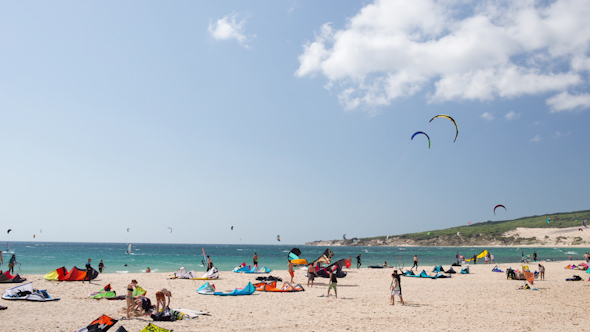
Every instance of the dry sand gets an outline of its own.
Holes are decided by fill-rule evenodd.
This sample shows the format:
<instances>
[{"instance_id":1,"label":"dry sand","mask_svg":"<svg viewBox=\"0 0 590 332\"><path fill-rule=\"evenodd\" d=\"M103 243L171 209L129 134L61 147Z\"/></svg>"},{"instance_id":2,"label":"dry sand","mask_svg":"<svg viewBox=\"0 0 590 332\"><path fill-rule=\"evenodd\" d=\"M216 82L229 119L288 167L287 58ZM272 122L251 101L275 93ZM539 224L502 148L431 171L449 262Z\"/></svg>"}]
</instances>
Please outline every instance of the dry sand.
<instances>
[{"instance_id":1,"label":"dry sand","mask_svg":"<svg viewBox=\"0 0 590 332\"><path fill-rule=\"evenodd\" d=\"M543 246L547 247L568 245L574 247L588 247L588 243L590 243L590 228L585 228L584 226L563 228L524 228L520 227L508 232L501 234L506 237L512 237L531 238L536 237L538 242L527 246L541 247ZM527 245L523 245L525 248Z\"/></svg>"},{"instance_id":2,"label":"dry sand","mask_svg":"<svg viewBox=\"0 0 590 332\"><path fill-rule=\"evenodd\" d=\"M200 295L195 292L205 281L179 280L168 280L170 273L136 274L103 274L91 283L45 281L42 275L24 275L38 289L47 289L50 296L62 298L57 302L0 301L8 310L0 311L0 326L3 330L34 331L73 331L84 326L104 313L118 319L124 316L125 301L94 300L85 298L88 293L95 291L110 283L116 292L124 295L126 286L133 279L137 279L141 287L148 291L147 295L155 303L155 292L164 286L173 293L171 307L208 311L213 316L201 316L197 319L172 322L154 322L158 326L176 331L294 331L346 331L449 331L454 330L491 331L544 331L553 330L590 331L587 321L588 292L590 285L588 281L568 282L564 279L576 274L587 280L590 274L563 269L570 262L546 262L546 281L536 281L534 285L540 291L516 290L524 282L507 280L504 273L491 272L493 266L483 264L471 265L471 275L454 274L450 279L401 278L405 305L389 305L391 274L393 269L349 269L347 277L338 281L338 298L318 297L327 292L327 279L319 278L313 287L307 287L303 271L296 271L295 281L303 284L306 292L292 293L266 293L256 292L250 296L225 297ZM219 280L213 281L219 291L228 291L254 281L258 275L221 272ZM112 331L122 324L128 331L138 331L152 321L148 316L119 321ZM272 271L272 275L288 280L288 271ZM509 266L520 269L520 264L501 264L502 271ZM16 285L0 284L0 291ZM428 273L433 267L423 267ZM536 263L530 268L537 269Z\"/></svg>"}]
</instances>

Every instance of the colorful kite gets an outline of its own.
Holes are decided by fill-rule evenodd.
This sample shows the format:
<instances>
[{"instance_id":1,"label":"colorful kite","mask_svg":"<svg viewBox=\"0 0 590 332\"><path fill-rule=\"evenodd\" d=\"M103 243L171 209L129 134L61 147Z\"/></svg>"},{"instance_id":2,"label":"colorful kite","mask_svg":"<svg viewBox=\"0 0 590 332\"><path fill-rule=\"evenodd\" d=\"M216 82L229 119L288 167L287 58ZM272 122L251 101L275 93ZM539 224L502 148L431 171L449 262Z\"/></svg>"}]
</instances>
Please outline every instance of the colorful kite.
<instances>
[{"instance_id":1,"label":"colorful kite","mask_svg":"<svg viewBox=\"0 0 590 332\"><path fill-rule=\"evenodd\" d=\"M430 122L436 118L442 117L440 118L446 118L452 121L453 123L456 127L456 136L454 142L455 142L458 136L458 128L457 124L453 118L447 115L441 114L432 118L429 122Z\"/></svg>"},{"instance_id":2,"label":"colorful kite","mask_svg":"<svg viewBox=\"0 0 590 332\"><path fill-rule=\"evenodd\" d=\"M419 132L414 133L411 138L412 141L413 139L416 135L421 134L425 135L428 139L429 145L429 150L431 147L431 141L428 135L425 133L421 131L417 131Z\"/></svg>"}]
</instances>

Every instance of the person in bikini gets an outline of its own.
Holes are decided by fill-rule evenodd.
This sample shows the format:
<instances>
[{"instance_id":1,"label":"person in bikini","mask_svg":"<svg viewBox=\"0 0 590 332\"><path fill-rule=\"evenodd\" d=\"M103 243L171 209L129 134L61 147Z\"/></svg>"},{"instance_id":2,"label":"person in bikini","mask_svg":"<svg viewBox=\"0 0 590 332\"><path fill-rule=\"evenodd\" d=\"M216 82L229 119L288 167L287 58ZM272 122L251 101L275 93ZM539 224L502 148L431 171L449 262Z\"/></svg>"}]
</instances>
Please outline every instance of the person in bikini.
<instances>
[{"instance_id":1,"label":"person in bikini","mask_svg":"<svg viewBox=\"0 0 590 332\"><path fill-rule=\"evenodd\" d=\"M402 297L401 287L400 276L397 272L397 270L394 270L392 276L392 282L390 286L391 292L391 305L394 305L394 297L395 295L399 296L401 304L403 305L405 304Z\"/></svg>"},{"instance_id":2,"label":"person in bikini","mask_svg":"<svg viewBox=\"0 0 590 332\"><path fill-rule=\"evenodd\" d=\"M156 302L157 300L156 309L156 313L160 312L160 306L162 306L162 310L166 309L170 305L171 295L172 297L171 292L164 288L157 292L156 293ZM168 302L166 305L166 298L168 298Z\"/></svg>"},{"instance_id":3,"label":"person in bikini","mask_svg":"<svg viewBox=\"0 0 590 332\"><path fill-rule=\"evenodd\" d=\"M127 294L125 298L126 298L127 306L126 318L129 319L130 317L130 312L136 305L134 302L133 298L133 294L134 288L138 287L137 286L137 282L134 278L129 285L128 283L127 290Z\"/></svg>"}]
</instances>

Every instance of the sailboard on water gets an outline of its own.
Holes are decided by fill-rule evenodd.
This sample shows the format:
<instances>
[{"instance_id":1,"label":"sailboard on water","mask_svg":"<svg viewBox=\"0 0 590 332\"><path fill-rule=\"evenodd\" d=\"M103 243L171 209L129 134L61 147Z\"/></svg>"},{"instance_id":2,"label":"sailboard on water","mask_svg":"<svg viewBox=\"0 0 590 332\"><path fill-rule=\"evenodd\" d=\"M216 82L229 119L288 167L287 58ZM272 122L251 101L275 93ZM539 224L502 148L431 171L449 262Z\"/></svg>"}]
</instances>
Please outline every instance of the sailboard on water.
<instances>
[{"instance_id":1,"label":"sailboard on water","mask_svg":"<svg viewBox=\"0 0 590 332\"><path fill-rule=\"evenodd\" d=\"M208 267L207 260L207 256L206 256L204 248L202 248L203 257L202 260L202 266L206 268Z\"/></svg>"},{"instance_id":2,"label":"sailboard on water","mask_svg":"<svg viewBox=\"0 0 590 332\"><path fill-rule=\"evenodd\" d=\"M129 254L133 253L132 252L132 244L128 244L126 253Z\"/></svg>"},{"instance_id":3,"label":"sailboard on water","mask_svg":"<svg viewBox=\"0 0 590 332\"><path fill-rule=\"evenodd\" d=\"M9 254L14 254L14 251L11 251L10 246L8 241L7 244L7 249L2 253Z\"/></svg>"}]
</instances>

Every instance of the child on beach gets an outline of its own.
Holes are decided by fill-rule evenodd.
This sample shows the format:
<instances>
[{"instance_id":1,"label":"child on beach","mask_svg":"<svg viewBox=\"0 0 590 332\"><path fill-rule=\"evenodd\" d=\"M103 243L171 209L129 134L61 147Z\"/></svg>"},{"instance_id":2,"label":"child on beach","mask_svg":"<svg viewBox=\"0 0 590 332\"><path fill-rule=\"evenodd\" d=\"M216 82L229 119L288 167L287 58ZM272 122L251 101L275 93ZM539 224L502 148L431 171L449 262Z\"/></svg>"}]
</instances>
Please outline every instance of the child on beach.
<instances>
[{"instance_id":1,"label":"child on beach","mask_svg":"<svg viewBox=\"0 0 590 332\"><path fill-rule=\"evenodd\" d=\"M307 285L313 288L313 284L315 276L315 269L312 264L309 264L308 269L308 281ZM310 282L311 282L311 286L310 286Z\"/></svg>"},{"instance_id":2,"label":"child on beach","mask_svg":"<svg viewBox=\"0 0 590 332\"><path fill-rule=\"evenodd\" d=\"M394 270L392 276L392 282L390 286L391 294L391 305L394 305L394 297L395 295L399 296L401 304L403 305L405 304L402 297L401 287L400 276L397 272L397 270Z\"/></svg>"}]
</instances>

